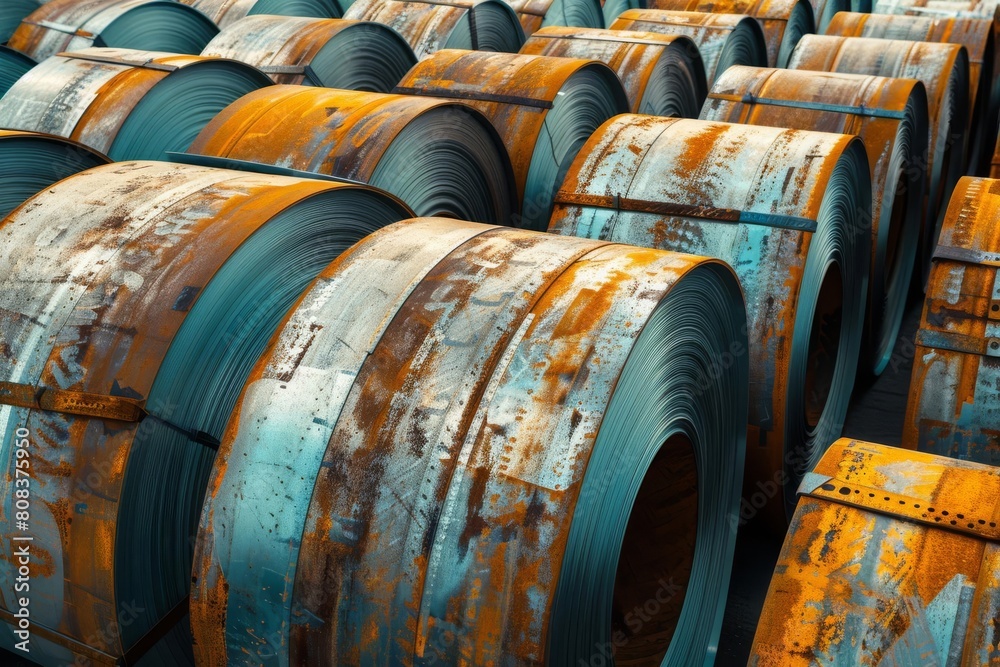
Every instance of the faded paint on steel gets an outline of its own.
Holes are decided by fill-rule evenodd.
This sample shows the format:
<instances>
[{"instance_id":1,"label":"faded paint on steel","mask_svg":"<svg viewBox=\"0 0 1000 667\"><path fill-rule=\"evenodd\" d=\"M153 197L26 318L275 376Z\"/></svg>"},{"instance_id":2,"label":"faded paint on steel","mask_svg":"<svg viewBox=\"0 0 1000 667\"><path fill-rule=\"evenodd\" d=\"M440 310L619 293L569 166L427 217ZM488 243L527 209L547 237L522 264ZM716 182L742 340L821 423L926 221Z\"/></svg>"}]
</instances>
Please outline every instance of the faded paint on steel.
<instances>
[{"instance_id":1,"label":"faded paint on steel","mask_svg":"<svg viewBox=\"0 0 1000 667\"><path fill-rule=\"evenodd\" d=\"M928 285L923 314L916 339L916 348L902 445L923 451L996 465L1000 464L1000 396L997 389L1000 378L1000 281L997 276L1000 260L1000 180L965 177L957 185L942 228Z\"/></svg>"},{"instance_id":2,"label":"faded paint on steel","mask_svg":"<svg viewBox=\"0 0 1000 667\"><path fill-rule=\"evenodd\" d=\"M202 12L221 28L225 29L249 15L262 14L256 6L261 0L177 0L185 4L189 5ZM339 18L343 13L344 8L339 0L309 0L305 3L301 0L285 1L286 7L297 15L311 16L317 18ZM276 8L273 0L264 3L271 11ZM281 14L281 11L274 11L273 14Z\"/></svg>"},{"instance_id":3,"label":"faded paint on steel","mask_svg":"<svg viewBox=\"0 0 1000 667\"><path fill-rule=\"evenodd\" d=\"M947 18L952 17L997 19L1000 12L997 0L876 0L872 11L879 14L910 15L925 16Z\"/></svg>"},{"instance_id":4,"label":"faded paint on steel","mask_svg":"<svg viewBox=\"0 0 1000 667\"><path fill-rule=\"evenodd\" d=\"M158 370L188 310L175 306L181 296L199 293L234 250L269 219L302 199L337 189L365 187L163 163L133 162L98 167L56 184L8 217L0 228L0 274L6 276L0 299L3 352L0 356L0 375L5 382L106 395L124 394L141 400L149 394ZM64 647L74 641L117 657L123 654L120 623L148 623L153 610L121 612L115 589L117 571L132 564L115 560L119 503L132 447L141 439L140 423L115 423L0 404L1 457L9 471L0 478L0 528L5 535L14 534L15 430L26 425L32 433L32 623L62 636ZM0 599L5 610L17 610L15 542L6 539L1 548ZM32 641L32 659L67 662L65 649ZM5 629L0 636L7 649L13 648L13 635ZM149 586L176 587L176 582L158 581Z\"/></svg>"},{"instance_id":5,"label":"faded paint on steel","mask_svg":"<svg viewBox=\"0 0 1000 667\"><path fill-rule=\"evenodd\" d=\"M696 105L690 117L696 116L708 93L704 65L697 46L688 37L648 32L550 26L538 30L526 42L519 53L534 55L597 60L607 64L618 76L628 96L632 113L652 113L643 106L644 96L651 82L662 88L688 83ZM684 77L672 76L668 68L682 68L686 73ZM683 99L684 91L678 91L675 96Z\"/></svg>"},{"instance_id":6,"label":"faded paint on steel","mask_svg":"<svg viewBox=\"0 0 1000 667\"><path fill-rule=\"evenodd\" d=\"M716 257L734 266L747 299L750 366L750 393L747 482L786 483L786 495L779 493L767 506L771 521L784 526L786 501L792 501L797 476L816 460L822 443L839 436L855 374L864 312L870 250L870 185L867 160L860 140L845 135L701 121L623 115L606 122L583 147L557 195L550 231ZM826 405L818 434L803 423L804 381L792 382L805 354L792 355L815 325L800 314L814 305L798 305L805 275L830 261L828 249L811 252L814 238L844 237L845 251L854 257L841 257L840 275L859 273L860 295L845 294L845 319L855 317L859 326L840 332L851 340L836 362L842 371L830 393L837 405ZM840 228L830 219L814 230L770 226L752 219L778 214L814 221L819 219L830 180L839 168L867 175L849 186L858 188L857 210L848 210ZM658 213L650 204L677 204L675 213ZM723 216L734 211L745 215Z\"/></svg>"},{"instance_id":7,"label":"faded paint on steel","mask_svg":"<svg viewBox=\"0 0 1000 667\"><path fill-rule=\"evenodd\" d=\"M757 629L749 664L756 667L831 665L992 665L1000 662L1000 637L996 619L1000 617L1000 474L995 468L844 438L834 443L803 483L799 503L780 554Z\"/></svg>"},{"instance_id":8,"label":"faded paint on steel","mask_svg":"<svg viewBox=\"0 0 1000 667\"><path fill-rule=\"evenodd\" d=\"M803 34L814 32L816 23L811 4L805 0L651 0L647 3L650 9L750 15L755 18L760 25L766 40L768 57L767 64L772 67L785 67L780 54L789 54ZM789 25L795 12L808 14L808 19L801 28L802 32Z\"/></svg>"},{"instance_id":9,"label":"faded paint on steel","mask_svg":"<svg viewBox=\"0 0 1000 667\"><path fill-rule=\"evenodd\" d=\"M864 141L872 179L872 230L866 353L863 363L864 370L880 374L893 353L907 297L923 220L922 207L926 178L923 156L927 149L927 101L923 86L919 81L858 75L740 67L732 67L716 82L702 112L701 119L857 135ZM885 300L891 287L896 297L889 305ZM901 147L897 142L904 135L910 144ZM906 252L892 246L896 241ZM908 128L902 127L905 118Z\"/></svg>"},{"instance_id":10,"label":"faded paint on steel","mask_svg":"<svg viewBox=\"0 0 1000 667\"><path fill-rule=\"evenodd\" d=\"M741 32L748 35L744 38L749 42L749 51L737 59L736 65L767 66L766 47L763 32L755 19L744 14L730 14L680 11L629 9L622 13L608 28L616 30L651 32L673 35L683 35L693 40L700 52L706 73L709 88L722 72L717 69L724 52L737 50ZM755 57L758 42L762 57Z\"/></svg>"}]
</instances>

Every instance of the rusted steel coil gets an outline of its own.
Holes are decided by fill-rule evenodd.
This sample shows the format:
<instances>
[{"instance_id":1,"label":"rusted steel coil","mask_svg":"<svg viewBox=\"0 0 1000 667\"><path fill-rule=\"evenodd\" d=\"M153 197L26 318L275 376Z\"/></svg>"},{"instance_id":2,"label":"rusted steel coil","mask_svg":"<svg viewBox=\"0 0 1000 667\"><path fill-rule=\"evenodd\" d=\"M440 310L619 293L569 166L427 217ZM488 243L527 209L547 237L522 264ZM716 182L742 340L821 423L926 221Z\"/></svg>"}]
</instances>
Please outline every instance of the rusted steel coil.
<instances>
[{"instance_id":1,"label":"rusted steel coil","mask_svg":"<svg viewBox=\"0 0 1000 667\"><path fill-rule=\"evenodd\" d=\"M415 66L401 82L396 92L434 97L459 99L484 113L500 134L511 157L522 211L514 226L542 231L547 228L555 191L583 143L600 124L617 114L629 112L628 97L616 75L606 64L593 60L523 55L481 53L449 50L439 52Z\"/></svg>"},{"instance_id":2,"label":"rusted steel coil","mask_svg":"<svg viewBox=\"0 0 1000 667\"><path fill-rule=\"evenodd\" d=\"M642 10L632 9L624 12L610 25L610 29L649 32L690 37L694 41L702 57L709 88L720 74L733 65L767 66L767 51L763 33L756 20L745 15L657 10Z\"/></svg>"},{"instance_id":3,"label":"rusted steel coil","mask_svg":"<svg viewBox=\"0 0 1000 667\"><path fill-rule=\"evenodd\" d=\"M839 436L855 378L862 338L871 251L871 187L868 163L862 141L845 135L713 122L622 115L602 125L581 150L556 197L550 231L717 257L735 267L747 297L749 325L750 401L747 492L771 488L765 513L773 525L783 526L793 507L798 480L814 463L824 445Z\"/></svg>"},{"instance_id":4,"label":"rusted steel coil","mask_svg":"<svg viewBox=\"0 0 1000 667\"><path fill-rule=\"evenodd\" d=\"M704 65L697 46L688 37L644 32L558 27L548 27L540 30L527 40L520 52L525 54L577 58L592 58L608 64L616 73L624 86L633 113L693 118L697 117L708 93Z\"/></svg>"},{"instance_id":5,"label":"rusted steel coil","mask_svg":"<svg viewBox=\"0 0 1000 667\"><path fill-rule=\"evenodd\" d=\"M191 146L190 153L281 166L364 182L396 194L416 212L498 224L510 224L519 209L513 171L503 142L487 119L473 109L461 103L437 99L292 86L273 86L245 96L218 115Z\"/></svg>"},{"instance_id":6,"label":"rusted steel coil","mask_svg":"<svg viewBox=\"0 0 1000 667\"><path fill-rule=\"evenodd\" d=\"M417 61L413 51L397 32L387 26L373 22L274 16L249 16L230 25L206 46L202 56L229 58L247 63L268 74L276 83L388 93Z\"/></svg>"},{"instance_id":7,"label":"rusted steel coil","mask_svg":"<svg viewBox=\"0 0 1000 667\"><path fill-rule=\"evenodd\" d=\"M9 216L0 227L0 314L5 353L0 356L0 431L9 473L0 477L0 528L6 536L31 535L31 658L44 664L66 664L81 659L108 664L132 664L147 648L164 665L191 662L190 637L184 617L191 573L191 546L215 451L244 381L286 311L321 269L357 240L384 225L411 215L401 201L367 186L237 172L166 163L126 162L96 168L57 183ZM4 540L0 573L0 619L17 627L16 542ZM15 524L17 474L14 442L29 440L30 529ZM15 634L0 632L0 645L11 649Z\"/></svg>"},{"instance_id":8,"label":"rusted steel coil","mask_svg":"<svg viewBox=\"0 0 1000 667\"><path fill-rule=\"evenodd\" d=\"M745 344L745 310L732 269L705 258L427 217L388 227L355 246L322 274L292 312L249 381L220 448L198 538L192 590L192 616L198 664L298 665L443 664L575 665L596 655L612 655L620 664L686 664L702 660L718 638L735 533L724 518L739 508L748 361L731 350Z\"/></svg>"},{"instance_id":9,"label":"rusted steel coil","mask_svg":"<svg viewBox=\"0 0 1000 667\"><path fill-rule=\"evenodd\" d=\"M37 64L34 60L27 56L5 46L0 45L0 98L23 76Z\"/></svg>"},{"instance_id":10,"label":"rusted steel coil","mask_svg":"<svg viewBox=\"0 0 1000 667\"><path fill-rule=\"evenodd\" d=\"M554 26L567 26L589 28L603 28L605 24L602 7L599 0L506 0L515 10L519 18L525 35L530 36L543 27Z\"/></svg>"},{"instance_id":11,"label":"rusted steel coil","mask_svg":"<svg viewBox=\"0 0 1000 667\"><path fill-rule=\"evenodd\" d=\"M230 103L251 91L272 84L266 75L243 63L213 58L107 48L91 48L50 58L34 68L13 85L0 102L0 127L49 133L76 140L117 160L144 159L162 159L168 151L184 151L209 121Z\"/></svg>"},{"instance_id":12,"label":"rusted steel coil","mask_svg":"<svg viewBox=\"0 0 1000 667\"><path fill-rule=\"evenodd\" d=\"M969 112L969 71L967 50L959 45L869 38L808 35L802 39L789 62L789 69L795 69L860 74L916 79L924 83L929 103L929 150L926 159L926 170L929 178L924 228L919 253L922 281L926 281L932 252L943 220L948 198L966 166L965 153Z\"/></svg>"},{"instance_id":13,"label":"rusted steel coil","mask_svg":"<svg viewBox=\"0 0 1000 667\"><path fill-rule=\"evenodd\" d=\"M927 100L923 85L915 80L844 74L822 74L802 71L732 67L714 85L701 116L705 120L722 121L859 135L865 145L872 176L872 240L868 305L862 371L878 375L884 370L893 352L906 305L923 221L923 201L926 179L923 157L927 150L928 135Z\"/></svg>"},{"instance_id":14,"label":"rusted steel coil","mask_svg":"<svg viewBox=\"0 0 1000 667\"><path fill-rule=\"evenodd\" d=\"M979 175L987 174L992 150L997 140L997 131L1000 120L1000 79L993 75L1000 70L1000 52L996 51L993 21L985 19L874 15L846 12L837 15L827 29L826 34L833 35L950 43L965 46L969 56L971 120L968 151L969 169Z\"/></svg>"},{"instance_id":15,"label":"rusted steel coil","mask_svg":"<svg viewBox=\"0 0 1000 667\"><path fill-rule=\"evenodd\" d=\"M803 483L796 513L781 551L758 625L749 663L755 666L805 667L815 665L995 665L1000 659L995 629L1000 612L1000 479L996 468L844 438L834 443Z\"/></svg>"},{"instance_id":16,"label":"rusted steel coil","mask_svg":"<svg viewBox=\"0 0 1000 667\"><path fill-rule=\"evenodd\" d=\"M0 6L0 43L6 43L23 19L39 8L41 2L38 0L5 0Z\"/></svg>"},{"instance_id":17,"label":"rusted steel coil","mask_svg":"<svg viewBox=\"0 0 1000 667\"><path fill-rule=\"evenodd\" d=\"M59 137L31 132L0 130L0 221L25 201L53 183L90 168L111 162L107 157L81 144Z\"/></svg>"},{"instance_id":18,"label":"rusted steel coil","mask_svg":"<svg viewBox=\"0 0 1000 667\"><path fill-rule=\"evenodd\" d=\"M881 14L895 14L916 15L943 18L952 18L956 17L998 19L998 0L875 0L874 11Z\"/></svg>"},{"instance_id":19,"label":"rusted steel coil","mask_svg":"<svg viewBox=\"0 0 1000 667\"><path fill-rule=\"evenodd\" d=\"M33 58L39 62L62 51L78 51L92 47L112 47L197 55L218 32L218 28L204 14L178 2L167 0L51 0L25 18L9 40L9 46Z\"/></svg>"},{"instance_id":20,"label":"rusted steel coil","mask_svg":"<svg viewBox=\"0 0 1000 667\"><path fill-rule=\"evenodd\" d=\"M956 187L942 228L928 285L922 320L915 340L916 348L903 439L903 445L936 454L973 460L992 465L1000 465L1000 419L997 412L998 367L996 357L1000 357L1000 341L997 324L1000 319L1000 231L996 222L1000 209L1000 180L965 177Z\"/></svg>"},{"instance_id":21,"label":"rusted steel coil","mask_svg":"<svg viewBox=\"0 0 1000 667\"><path fill-rule=\"evenodd\" d=\"M325 18L340 18L350 4L350 0L178 0L197 9L207 16L223 30L249 15L268 15Z\"/></svg>"},{"instance_id":22,"label":"rusted steel coil","mask_svg":"<svg viewBox=\"0 0 1000 667\"><path fill-rule=\"evenodd\" d=\"M372 21L388 25L400 33L413 49L418 58L422 59L441 49L455 49L516 52L524 42L524 33L517 15L510 5L500 0L356 0L345 13L345 19Z\"/></svg>"},{"instance_id":23,"label":"rusted steel coil","mask_svg":"<svg viewBox=\"0 0 1000 667\"><path fill-rule=\"evenodd\" d=\"M813 8L807 0L649 0L648 4L650 9L705 12L712 13L744 14L754 17L761 26L767 46L767 65L773 67L785 67L792 52L801 37L816 31Z\"/></svg>"}]
</instances>

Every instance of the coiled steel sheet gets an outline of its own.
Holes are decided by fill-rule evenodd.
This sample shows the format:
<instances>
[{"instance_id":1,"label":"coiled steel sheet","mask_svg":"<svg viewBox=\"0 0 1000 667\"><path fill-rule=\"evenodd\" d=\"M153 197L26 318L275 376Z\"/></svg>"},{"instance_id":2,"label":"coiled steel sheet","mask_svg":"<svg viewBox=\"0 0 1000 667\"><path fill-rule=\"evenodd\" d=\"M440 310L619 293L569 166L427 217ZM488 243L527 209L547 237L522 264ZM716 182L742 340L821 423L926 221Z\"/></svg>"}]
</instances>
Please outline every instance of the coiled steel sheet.
<instances>
[{"instance_id":1,"label":"coiled steel sheet","mask_svg":"<svg viewBox=\"0 0 1000 667\"><path fill-rule=\"evenodd\" d=\"M865 349L860 370L865 373L881 374L892 356L907 302L923 220L923 201L926 179L924 162L928 138L927 98L922 84L916 80L801 71L732 67L717 81L702 112L701 119L859 135L865 145L872 177L872 239Z\"/></svg>"},{"instance_id":2,"label":"coiled steel sheet","mask_svg":"<svg viewBox=\"0 0 1000 667\"><path fill-rule=\"evenodd\" d=\"M605 24L600 0L506 0L516 11L526 36L530 36L543 27L554 26L563 26L589 28L603 28Z\"/></svg>"},{"instance_id":3,"label":"coiled steel sheet","mask_svg":"<svg viewBox=\"0 0 1000 667\"><path fill-rule=\"evenodd\" d=\"M177 0L198 10L207 16L223 30L248 16L259 15L292 16L320 18L340 18L350 4L350 0Z\"/></svg>"},{"instance_id":4,"label":"coiled steel sheet","mask_svg":"<svg viewBox=\"0 0 1000 667\"><path fill-rule=\"evenodd\" d=\"M37 10L41 3L39 0L6 0L0 4L0 43L6 43L19 25L22 20L36 10Z\"/></svg>"},{"instance_id":5,"label":"coiled steel sheet","mask_svg":"<svg viewBox=\"0 0 1000 667\"><path fill-rule=\"evenodd\" d=\"M767 51L763 33L756 20L746 15L656 10L643 10L631 9L622 13L609 27L615 30L631 30L685 36L693 39L702 57L709 88L720 74L733 65L767 66Z\"/></svg>"},{"instance_id":6,"label":"coiled steel sheet","mask_svg":"<svg viewBox=\"0 0 1000 667\"><path fill-rule=\"evenodd\" d=\"M110 162L107 157L82 145L60 137L30 132L0 130L0 221L28 199L54 183L79 172Z\"/></svg>"},{"instance_id":7,"label":"coiled steel sheet","mask_svg":"<svg viewBox=\"0 0 1000 667\"><path fill-rule=\"evenodd\" d=\"M874 11L879 14L914 15L947 18L961 17L968 18L980 18L995 19L998 15L998 0L875 0Z\"/></svg>"},{"instance_id":8,"label":"coiled steel sheet","mask_svg":"<svg viewBox=\"0 0 1000 667\"><path fill-rule=\"evenodd\" d=\"M964 172L969 110L969 71L967 50L959 45L869 38L808 35L801 40L789 63L789 69L795 69L872 75L917 79L925 85L929 106L929 149L926 162L929 179L924 228L920 252L920 280L925 283L930 265L930 261L950 194Z\"/></svg>"},{"instance_id":9,"label":"coiled steel sheet","mask_svg":"<svg viewBox=\"0 0 1000 667\"><path fill-rule=\"evenodd\" d=\"M202 665L519 664L572 665L612 653L617 664L661 664L691 666L715 651L735 535L723 517L738 509L748 362L736 355L723 373L718 361L745 343L745 309L731 268L703 258L441 219L416 219L375 233L328 267L291 313L247 385L219 452L198 538L192 605L198 661Z\"/></svg>"},{"instance_id":10,"label":"coiled steel sheet","mask_svg":"<svg viewBox=\"0 0 1000 667\"><path fill-rule=\"evenodd\" d=\"M833 35L950 43L965 46L969 56L970 74L970 103L972 111L969 134L968 169L976 175L987 175L992 149L997 140L997 131L1000 120L1000 79L994 75L1000 71L1000 52L996 51L993 21L986 19L875 15L844 12L837 15L827 29L826 34Z\"/></svg>"},{"instance_id":11,"label":"coiled steel sheet","mask_svg":"<svg viewBox=\"0 0 1000 667\"><path fill-rule=\"evenodd\" d=\"M168 151L184 151L210 120L230 103L251 91L272 84L266 75L243 63L213 58L108 48L92 48L49 58L21 78L0 101L0 127L49 133L76 140L117 160L144 159L162 159Z\"/></svg>"},{"instance_id":12,"label":"coiled steel sheet","mask_svg":"<svg viewBox=\"0 0 1000 667\"><path fill-rule=\"evenodd\" d=\"M230 25L206 46L202 56L228 58L247 63L268 74L276 84L309 85L322 87L388 93L417 61L415 54L402 37L388 26L373 22L274 16L249 16Z\"/></svg>"},{"instance_id":13,"label":"coiled steel sheet","mask_svg":"<svg viewBox=\"0 0 1000 667\"><path fill-rule=\"evenodd\" d=\"M686 37L644 32L558 27L549 27L540 30L527 40L520 52L526 54L561 57L594 59L606 63L616 72L628 96L632 112L640 114L697 118L707 93L705 70L698 48L693 41Z\"/></svg>"},{"instance_id":14,"label":"coiled steel sheet","mask_svg":"<svg viewBox=\"0 0 1000 667\"><path fill-rule=\"evenodd\" d=\"M997 222L1000 211L1000 180L966 177L960 181L951 200L935 253L921 322L915 339L916 347L902 445L943 456L951 456L996 465L1000 464L1000 402L997 391L999 375L996 357L1000 357L1000 336L997 324L1000 318L1000 283L997 278L1000 265L1000 233Z\"/></svg>"},{"instance_id":15,"label":"coiled steel sheet","mask_svg":"<svg viewBox=\"0 0 1000 667\"><path fill-rule=\"evenodd\" d=\"M493 224L510 224L519 209L514 175L503 142L487 119L470 106L446 100L293 86L274 86L243 97L218 115L193 143L190 153L282 166L364 182L396 194L420 215L435 214Z\"/></svg>"},{"instance_id":16,"label":"coiled steel sheet","mask_svg":"<svg viewBox=\"0 0 1000 667\"><path fill-rule=\"evenodd\" d=\"M754 17L759 23L764 35L767 46L767 65L773 67L786 67L790 57L801 36L817 31L813 8L807 0L649 0L648 8L652 9L714 13L743 14Z\"/></svg>"},{"instance_id":17,"label":"coiled steel sheet","mask_svg":"<svg viewBox=\"0 0 1000 667\"><path fill-rule=\"evenodd\" d=\"M64 51L78 51L92 47L110 47L189 54L198 54L218 32L218 28L202 13L178 2L166 0L50 0L24 19L9 40L8 46L40 61Z\"/></svg>"},{"instance_id":18,"label":"coiled steel sheet","mask_svg":"<svg viewBox=\"0 0 1000 667\"><path fill-rule=\"evenodd\" d=\"M550 231L718 257L735 267L747 298L749 331L750 389L747 491L766 490L768 504L741 512L741 520L764 511L773 526L784 525L793 508L798 481L841 430L858 366L866 303L871 247L871 180L863 142L845 135L701 121L622 115L602 125L581 150L556 197Z\"/></svg>"},{"instance_id":19,"label":"coiled steel sheet","mask_svg":"<svg viewBox=\"0 0 1000 667\"><path fill-rule=\"evenodd\" d=\"M833 444L801 486L798 507L778 559L748 663L755 666L804 667L810 665L995 665L1000 659L996 633L1000 607L1000 476L997 469L877 444L844 439Z\"/></svg>"},{"instance_id":20,"label":"coiled steel sheet","mask_svg":"<svg viewBox=\"0 0 1000 667\"><path fill-rule=\"evenodd\" d=\"M425 96L458 99L484 113L500 134L511 157L522 211L514 226L542 231L547 228L554 194L579 149L595 129L612 116L629 111L628 97L616 75L608 66L595 60L470 52L449 50L439 52L415 66L401 82L396 92Z\"/></svg>"},{"instance_id":21,"label":"coiled steel sheet","mask_svg":"<svg viewBox=\"0 0 1000 667\"><path fill-rule=\"evenodd\" d=\"M0 45L0 98L23 76L34 67L37 63L32 59L27 56L5 46Z\"/></svg>"},{"instance_id":22,"label":"coiled steel sheet","mask_svg":"<svg viewBox=\"0 0 1000 667\"><path fill-rule=\"evenodd\" d=\"M0 431L7 474L0 478L0 527L5 535L30 535L31 658L49 666L75 660L132 664L144 650L151 664L179 665L191 662L191 641L184 615L190 582L192 543L215 450L243 383L284 314L321 268L366 234L411 214L397 199L369 187L163 163L123 162L90 170L56 184L8 217L0 228L0 274L6 277L0 296L0 324L6 354L0 355ZM16 541L3 541L0 574L0 644L9 649L17 642ZM27 429L30 455L30 520L15 513L17 442L23 437Z\"/></svg>"},{"instance_id":23,"label":"coiled steel sheet","mask_svg":"<svg viewBox=\"0 0 1000 667\"><path fill-rule=\"evenodd\" d=\"M344 19L373 21L387 25L398 31L413 49L418 58L422 59L441 49L458 49L509 52L515 53L526 40L518 17L511 5L499 0L356 0L344 15Z\"/></svg>"}]
</instances>

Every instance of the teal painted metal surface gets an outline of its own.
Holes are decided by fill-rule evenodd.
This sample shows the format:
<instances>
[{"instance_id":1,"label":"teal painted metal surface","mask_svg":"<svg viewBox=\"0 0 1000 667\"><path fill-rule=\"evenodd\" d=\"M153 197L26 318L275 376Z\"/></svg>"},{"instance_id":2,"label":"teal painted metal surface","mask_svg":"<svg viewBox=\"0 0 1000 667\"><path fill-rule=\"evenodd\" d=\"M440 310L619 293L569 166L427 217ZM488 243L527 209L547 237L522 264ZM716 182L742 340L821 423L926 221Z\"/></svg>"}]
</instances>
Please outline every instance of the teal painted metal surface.
<instances>
[{"instance_id":1,"label":"teal painted metal surface","mask_svg":"<svg viewBox=\"0 0 1000 667\"><path fill-rule=\"evenodd\" d=\"M21 21L37 9L40 4L39 0L6 0L0 7L0 43L6 43L17 28Z\"/></svg>"},{"instance_id":2,"label":"teal painted metal surface","mask_svg":"<svg viewBox=\"0 0 1000 667\"><path fill-rule=\"evenodd\" d=\"M0 98L23 76L37 64L33 59L19 52L4 46L0 46Z\"/></svg>"},{"instance_id":3,"label":"teal painted metal surface","mask_svg":"<svg viewBox=\"0 0 1000 667\"><path fill-rule=\"evenodd\" d=\"M200 664L458 664L575 664L608 649L658 663L669 646L669 663L684 664L682 655L708 655L718 636L736 533L724 518L738 508L743 458L747 360L735 355L723 373L718 365L734 346L745 345L743 305L730 268L699 258L440 219L417 219L375 233L328 268L296 306L249 382L218 456L199 536L191 605ZM638 630L623 625L636 590L662 597L646 628ZM665 556L643 566L629 516L644 516L646 507L670 508L664 524L638 522L638 538ZM619 581L622 571L643 574L638 582ZM678 497L652 499L669 487Z\"/></svg>"},{"instance_id":4,"label":"teal painted metal surface","mask_svg":"<svg viewBox=\"0 0 1000 667\"><path fill-rule=\"evenodd\" d=\"M163 163L131 162L96 168L56 184L6 219L0 229L0 274L6 277L0 296L0 325L7 354L0 356L0 457L9 471L0 481L0 526L6 535L31 534L31 659L55 666L75 660L138 659L135 648L148 639L144 661L171 666L191 663L191 642L183 612L189 589L194 535L215 450L244 380L288 308L321 269L353 243L383 225L412 215L397 199L369 187ZM10 650L17 639L10 629L17 609L15 541L1 545L5 565L0 570L0 643ZM15 442L24 427L29 431L31 507L29 528L15 523ZM72 397L84 391L87 405L121 403L134 409L133 415L73 410L74 402L40 403L37 396Z\"/></svg>"},{"instance_id":5,"label":"teal painted metal surface","mask_svg":"<svg viewBox=\"0 0 1000 667\"><path fill-rule=\"evenodd\" d=\"M815 461L826 443L839 436L855 379L865 312L871 244L871 186L867 160L860 140L844 135L702 121L623 115L606 122L585 145L558 192L550 231L718 257L735 268L748 299L751 381L747 489L756 490L757 483L784 490L771 494L765 514L781 528L794 507L797 482ZM809 220L814 226L768 224L775 216L783 220Z\"/></svg>"}]
</instances>

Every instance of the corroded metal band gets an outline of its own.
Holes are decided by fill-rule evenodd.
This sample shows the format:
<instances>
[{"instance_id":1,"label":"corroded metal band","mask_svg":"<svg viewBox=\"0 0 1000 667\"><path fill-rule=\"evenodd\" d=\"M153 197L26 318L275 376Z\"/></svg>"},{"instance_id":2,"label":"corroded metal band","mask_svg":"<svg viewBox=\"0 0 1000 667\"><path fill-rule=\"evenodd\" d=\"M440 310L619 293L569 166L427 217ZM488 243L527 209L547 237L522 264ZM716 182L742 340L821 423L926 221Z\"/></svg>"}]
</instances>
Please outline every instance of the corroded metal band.
<instances>
[{"instance_id":1,"label":"corroded metal band","mask_svg":"<svg viewBox=\"0 0 1000 667\"><path fill-rule=\"evenodd\" d=\"M142 401L126 397L111 396L84 392L62 390L7 382L0 382L0 404L32 409L37 409L74 415L130 422L140 421L146 414Z\"/></svg>"},{"instance_id":2,"label":"corroded metal band","mask_svg":"<svg viewBox=\"0 0 1000 667\"><path fill-rule=\"evenodd\" d=\"M451 89L427 86L419 87L397 86L392 92L396 94L433 97L450 99L467 100L508 104L546 109L552 109L553 103L549 100L530 98L521 96L490 93L481 91L464 89Z\"/></svg>"},{"instance_id":3,"label":"corroded metal band","mask_svg":"<svg viewBox=\"0 0 1000 667\"><path fill-rule=\"evenodd\" d=\"M803 100L787 100L759 97L748 92L742 95L736 95L712 92L707 96L711 99L715 99L746 104L778 106L856 115L868 117L902 120L906 117L905 111L897 111L868 107L861 105L845 105Z\"/></svg>"}]
</instances>

